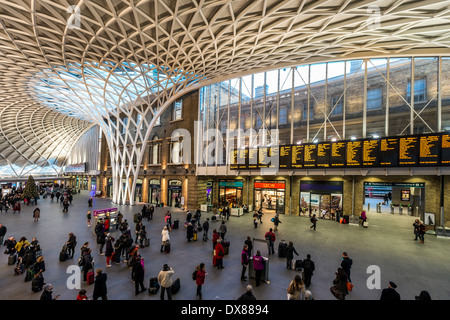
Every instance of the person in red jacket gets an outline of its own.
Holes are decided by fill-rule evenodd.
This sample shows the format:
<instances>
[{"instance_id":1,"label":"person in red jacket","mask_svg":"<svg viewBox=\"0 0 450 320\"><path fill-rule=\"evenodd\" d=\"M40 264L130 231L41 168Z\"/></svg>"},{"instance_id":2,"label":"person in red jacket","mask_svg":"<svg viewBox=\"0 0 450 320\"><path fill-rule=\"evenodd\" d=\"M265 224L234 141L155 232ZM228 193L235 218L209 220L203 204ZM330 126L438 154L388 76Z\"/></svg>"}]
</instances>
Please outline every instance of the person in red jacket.
<instances>
[{"instance_id":1,"label":"person in red jacket","mask_svg":"<svg viewBox=\"0 0 450 320\"><path fill-rule=\"evenodd\" d=\"M270 228L270 230L265 234L265 238L268 242L269 255L271 254L275 254L274 245L275 240L276 238L272 228Z\"/></svg>"},{"instance_id":2,"label":"person in red jacket","mask_svg":"<svg viewBox=\"0 0 450 320\"><path fill-rule=\"evenodd\" d=\"M220 237L220 235L215 228L213 231L212 241L213 245L213 250L215 249L217 242L217 241Z\"/></svg>"},{"instance_id":3,"label":"person in red jacket","mask_svg":"<svg viewBox=\"0 0 450 320\"><path fill-rule=\"evenodd\" d=\"M202 263L199 265L199 269L197 272L196 278L197 292L196 294L199 298L199 300L202 300L202 287L205 281L206 274L207 274L205 270L205 265L206 264Z\"/></svg>"},{"instance_id":4,"label":"person in red jacket","mask_svg":"<svg viewBox=\"0 0 450 320\"><path fill-rule=\"evenodd\" d=\"M221 238L219 238L218 237L217 242L214 252L214 256L217 267L219 270L224 269L223 264L223 258L225 254L223 247L221 243Z\"/></svg>"}]
</instances>

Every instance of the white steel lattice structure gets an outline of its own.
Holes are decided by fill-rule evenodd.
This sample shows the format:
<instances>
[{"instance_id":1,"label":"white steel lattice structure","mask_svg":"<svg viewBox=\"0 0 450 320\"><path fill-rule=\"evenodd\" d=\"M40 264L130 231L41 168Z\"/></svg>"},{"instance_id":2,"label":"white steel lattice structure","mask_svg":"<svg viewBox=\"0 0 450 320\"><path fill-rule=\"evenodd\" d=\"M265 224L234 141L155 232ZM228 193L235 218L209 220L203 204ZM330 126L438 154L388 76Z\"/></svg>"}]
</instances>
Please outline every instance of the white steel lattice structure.
<instances>
[{"instance_id":1,"label":"white steel lattice structure","mask_svg":"<svg viewBox=\"0 0 450 320\"><path fill-rule=\"evenodd\" d=\"M109 146L113 176L113 201L118 203L133 202L133 194L139 168L150 132L158 117L173 101L189 91L208 84L259 71L322 61L389 56L449 55L450 1L369 0L347 1L208 0L204 1L133 0L1 0L0 5L0 149L1 163L19 167L22 175L29 165L39 166L45 163L62 163L76 140L92 125L100 125ZM121 188L123 178L126 182L125 189ZM119 147L131 144L131 149Z\"/></svg>"}]
</instances>

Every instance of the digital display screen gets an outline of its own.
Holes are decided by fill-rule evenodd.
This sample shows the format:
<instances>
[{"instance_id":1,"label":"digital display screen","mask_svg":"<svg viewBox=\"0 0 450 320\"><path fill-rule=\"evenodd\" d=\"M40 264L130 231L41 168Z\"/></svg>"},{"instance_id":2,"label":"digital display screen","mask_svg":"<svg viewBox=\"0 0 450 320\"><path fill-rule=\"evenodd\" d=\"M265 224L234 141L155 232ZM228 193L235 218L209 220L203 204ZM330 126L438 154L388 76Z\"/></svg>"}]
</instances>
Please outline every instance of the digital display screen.
<instances>
[{"instance_id":1,"label":"digital display screen","mask_svg":"<svg viewBox=\"0 0 450 320\"><path fill-rule=\"evenodd\" d=\"M440 160L441 165L450 165L450 134L442 134L441 139L441 162Z\"/></svg>"},{"instance_id":2,"label":"digital display screen","mask_svg":"<svg viewBox=\"0 0 450 320\"><path fill-rule=\"evenodd\" d=\"M259 168L258 161L258 149L256 148L250 148L252 149L248 149L248 169L257 169Z\"/></svg>"},{"instance_id":3,"label":"digital display screen","mask_svg":"<svg viewBox=\"0 0 450 320\"><path fill-rule=\"evenodd\" d=\"M364 140L363 143L363 147L362 162L363 166L369 166L371 167L378 166L380 161L379 148L380 150L380 140L376 139L373 139L369 140Z\"/></svg>"},{"instance_id":4,"label":"digital display screen","mask_svg":"<svg viewBox=\"0 0 450 320\"><path fill-rule=\"evenodd\" d=\"M333 167L344 167L346 163L346 142L333 142L331 145L330 166Z\"/></svg>"},{"instance_id":5,"label":"digital display screen","mask_svg":"<svg viewBox=\"0 0 450 320\"><path fill-rule=\"evenodd\" d=\"M435 166L439 165L440 143L440 138L441 138L439 134L434 134L432 135L420 136L420 146L419 161L419 165L424 166Z\"/></svg>"},{"instance_id":6,"label":"digital display screen","mask_svg":"<svg viewBox=\"0 0 450 320\"><path fill-rule=\"evenodd\" d=\"M404 201L410 201L410 190L401 190L401 200Z\"/></svg>"},{"instance_id":7,"label":"digital display screen","mask_svg":"<svg viewBox=\"0 0 450 320\"><path fill-rule=\"evenodd\" d=\"M393 167L398 165L399 140L398 138L384 138L380 140L380 166L391 166Z\"/></svg>"},{"instance_id":8,"label":"digital display screen","mask_svg":"<svg viewBox=\"0 0 450 320\"><path fill-rule=\"evenodd\" d=\"M315 144L307 144L305 145L304 146L304 167L306 168L311 167L315 167L316 165L317 145Z\"/></svg>"},{"instance_id":9,"label":"digital display screen","mask_svg":"<svg viewBox=\"0 0 450 320\"><path fill-rule=\"evenodd\" d=\"M282 169L290 169L291 167L292 147L289 145L285 146L280 146L279 149L279 168Z\"/></svg>"},{"instance_id":10,"label":"digital display screen","mask_svg":"<svg viewBox=\"0 0 450 320\"><path fill-rule=\"evenodd\" d=\"M346 163L348 167L359 167L363 164L362 163L363 141L357 140L355 141L348 141L346 146L347 148L347 163Z\"/></svg>"},{"instance_id":11,"label":"digital display screen","mask_svg":"<svg viewBox=\"0 0 450 320\"><path fill-rule=\"evenodd\" d=\"M294 169L302 168L303 166L304 146L305 145L293 145L291 148L292 157L291 158L291 168Z\"/></svg>"},{"instance_id":12,"label":"digital display screen","mask_svg":"<svg viewBox=\"0 0 450 320\"><path fill-rule=\"evenodd\" d=\"M318 167L330 167L330 161L331 147L331 143L319 143L317 146L317 152L316 163Z\"/></svg>"},{"instance_id":13,"label":"digital display screen","mask_svg":"<svg viewBox=\"0 0 450 320\"><path fill-rule=\"evenodd\" d=\"M418 136L412 136L408 137L399 137L399 160L398 164L401 166L415 166L418 164L420 143Z\"/></svg>"},{"instance_id":14,"label":"digital display screen","mask_svg":"<svg viewBox=\"0 0 450 320\"><path fill-rule=\"evenodd\" d=\"M300 145L287 145L246 149L230 150L230 169L234 170L245 169L251 170L261 168L297 169L344 168L395 167L420 166L424 167L437 166L450 166L450 134L444 133L427 134L410 136L390 137L378 139L366 139L331 142L312 143Z\"/></svg>"}]
</instances>

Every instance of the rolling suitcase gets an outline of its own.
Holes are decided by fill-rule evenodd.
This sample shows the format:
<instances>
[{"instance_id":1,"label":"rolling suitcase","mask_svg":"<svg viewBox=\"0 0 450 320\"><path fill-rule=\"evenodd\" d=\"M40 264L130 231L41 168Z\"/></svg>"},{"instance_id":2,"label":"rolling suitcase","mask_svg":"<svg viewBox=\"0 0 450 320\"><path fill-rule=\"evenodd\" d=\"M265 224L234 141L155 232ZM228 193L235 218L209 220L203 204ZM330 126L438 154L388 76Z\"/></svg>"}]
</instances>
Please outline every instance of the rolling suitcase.
<instances>
[{"instance_id":1,"label":"rolling suitcase","mask_svg":"<svg viewBox=\"0 0 450 320\"><path fill-rule=\"evenodd\" d=\"M228 255L229 253L230 242L228 241L223 241L222 244L224 251L225 255Z\"/></svg>"},{"instance_id":2,"label":"rolling suitcase","mask_svg":"<svg viewBox=\"0 0 450 320\"><path fill-rule=\"evenodd\" d=\"M170 253L170 244L167 240L166 243L164 247L164 252L166 253Z\"/></svg>"},{"instance_id":3,"label":"rolling suitcase","mask_svg":"<svg viewBox=\"0 0 450 320\"><path fill-rule=\"evenodd\" d=\"M172 229L178 229L179 225L179 219L175 219L173 224Z\"/></svg>"},{"instance_id":4,"label":"rolling suitcase","mask_svg":"<svg viewBox=\"0 0 450 320\"><path fill-rule=\"evenodd\" d=\"M18 264L14 269L14 275L20 275L24 273L25 269L24 264L22 263Z\"/></svg>"},{"instance_id":5,"label":"rolling suitcase","mask_svg":"<svg viewBox=\"0 0 450 320\"><path fill-rule=\"evenodd\" d=\"M14 265L16 263L17 259L17 255L15 254L11 255L8 258L8 265Z\"/></svg>"},{"instance_id":6,"label":"rolling suitcase","mask_svg":"<svg viewBox=\"0 0 450 320\"><path fill-rule=\"evenodd\" d=\"M198 237L198 235L196 231L193 235L193 240L196 241L197 241Z\"/></svg>"},{"instance_id":7,"label":"rolling suitcase","mask_svg":"<svg viewBox=\"0 0 450 320\"><path fill-rule=\"evenodd\" d=\"M43 288L44 283L44 279L42 275L38 275L33 279L31 284L31 288L33 292L38 292L42 290Z\"/></svg>"},{"instance_id":8,"label":"rolling suitcase","mask_svg":"<svg viewBox=\"0 0 450 320\"><path fill-rule=\"evenodd\" d=\"M150 239L147 237L145 240L145 247L148 247L150 244Z\"/></svg>"},{"instance_id":9,"label":"rolling suitcase","mask_svg":"<svg viewBox=\"0 0 450 320\"><path fill-rule=\"evenodd\" d=\"M94 283L94 273L92 272L88 272L87 275L87 285L90 285Z\"/></svg>"},{"instance_id":10,"label":"rolling suitcase","mask_svg":"<svg viewBox=\"0 0 450 320\"><path fill-rule=\"evenodd\" d=\"M173 283L171 287L171 292L172 294L176 294L180 289L181 285L180 287L180 278L177 278Z\"/></svg>"},{"instance_id":11,"label":"rolling suitcase","mask_svg":"<svg viewBox=\"0 0 450 320\"><path fill-rule=\"evenodd\" d=\"M160 286L158 282L156 277L151 277L149 281L149 289L148 287L149 294L156 294L158 291Z\"/></svg>"},{"instance_id":12,"label":"rolling suitcase","mask_svg":"<svg viewBox=\"0 0 450 320\"><path fill-rule=\"evenodd\" d=\"M278 253L279 257L284 258L286 256L286 252L287 244L285 241L286 240L281 240L278 247Z\"/></svg>"},{"instance_id":13,"label":"rolling suitcase","mask_svg":"<svg viewBox=\"0 0 450 320\"><path fill-rule=\"evenodd\" d=\"M64 245L62 252L61 250L59 257L59 261L62 262L66 261L68 259L68 255L67 250L64 250L64 246L65 247Z\"/></svg>"},{"instance_id":14,"label":"rolling suitcase","mask_svg":"<svg viewBox=\"0 0 450 320\"><path fill-rule=\"evenodd\" d=\"M303 261L300 259L296 260L294 260L295 262L294 268L295 270L299 270L303 269Z\"/></svg>"}]
</instances>

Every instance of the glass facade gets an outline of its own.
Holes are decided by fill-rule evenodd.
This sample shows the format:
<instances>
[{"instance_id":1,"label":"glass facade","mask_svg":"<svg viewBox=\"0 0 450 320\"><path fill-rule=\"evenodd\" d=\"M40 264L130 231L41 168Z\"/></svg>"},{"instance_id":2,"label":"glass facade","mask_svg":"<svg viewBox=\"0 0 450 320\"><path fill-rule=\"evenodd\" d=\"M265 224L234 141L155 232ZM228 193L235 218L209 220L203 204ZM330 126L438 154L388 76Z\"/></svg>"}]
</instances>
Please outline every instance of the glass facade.
<instances>
[{"instance_id":1,"label":"glass facade","mask_svg":"<svg viewBox=\"0 0 450 320\"><path fill-rule=\"evenodd\" d=\"M444 57L396 57L320 63L280 69L244 76L201 88L200 95L199 119L202 123L203 130L212 129L221 134L224 144L220 147L220 139L204 139L204 148L216 140L216 146L224 153L220 161L213 156L203 160L202 166L225 165L227 142L228 150L273 143L286 144L296 144L313 142L438 132L450 130L450 58ZM270 129L278 129L278 135L271 134ZM234 130L243 129L239 132L227 133L227 129ZM270 130L263 137L260 129ZM239 139L241 134L246 138Z\"/></svg>"}]
</instances>

